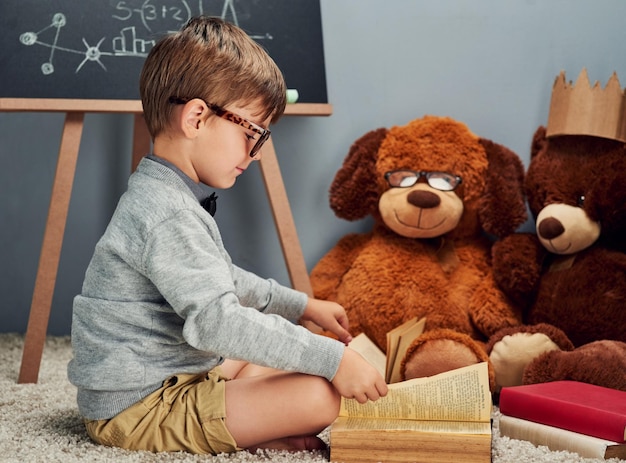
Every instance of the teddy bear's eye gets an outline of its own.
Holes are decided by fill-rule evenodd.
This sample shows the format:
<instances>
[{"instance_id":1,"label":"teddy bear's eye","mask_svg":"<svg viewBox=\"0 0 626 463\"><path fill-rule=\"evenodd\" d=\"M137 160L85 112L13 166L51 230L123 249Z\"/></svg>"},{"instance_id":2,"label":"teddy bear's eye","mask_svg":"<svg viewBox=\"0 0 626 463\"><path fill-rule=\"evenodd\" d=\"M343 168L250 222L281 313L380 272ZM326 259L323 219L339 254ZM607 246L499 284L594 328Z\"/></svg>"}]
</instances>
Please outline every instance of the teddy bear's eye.
<instances>
[{"instance_id":1,"label":"teddy bear's eye","mask_svg":"<svg viewBox=\"0 0 626 463\"><path fill-rule=\"evenodd\" d=\"M583 207L584 205L585 200L585 196L584 195L580 195L577 200L577 206L579 207Z\"/></svg>"}]
</instances>

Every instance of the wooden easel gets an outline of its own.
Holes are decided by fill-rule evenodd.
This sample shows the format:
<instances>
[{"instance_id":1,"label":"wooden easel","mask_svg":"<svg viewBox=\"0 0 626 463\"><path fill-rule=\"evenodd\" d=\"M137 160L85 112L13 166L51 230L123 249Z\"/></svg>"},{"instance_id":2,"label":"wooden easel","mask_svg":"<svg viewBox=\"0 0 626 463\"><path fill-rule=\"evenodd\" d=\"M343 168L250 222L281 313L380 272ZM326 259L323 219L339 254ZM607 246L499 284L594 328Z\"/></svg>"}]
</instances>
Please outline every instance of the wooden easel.
<instances>
[{"instance_id":1,"label":"wooden easel","mask_svg":"<svg viewBox=\"0 0 626 463\"><path fill-rule=\"evenodd\" d=\"M23 112L62 112L66 113L49 208L31 306L18 383L37 383L48 324L72 190L83 127L85 113L134 113L134 130L132 164L133 171L140 160L150 149L150 138L143 120L141 102L126 100L23 99L19 98L0 98L0 111ZM271 138L264 146L260 166L291 283L294 288L311 295L312 290L273 144ZM297 116L328 116L333 112L330 104L301 104L288 105L284 115Z\"/></svg>"}]
</instances>

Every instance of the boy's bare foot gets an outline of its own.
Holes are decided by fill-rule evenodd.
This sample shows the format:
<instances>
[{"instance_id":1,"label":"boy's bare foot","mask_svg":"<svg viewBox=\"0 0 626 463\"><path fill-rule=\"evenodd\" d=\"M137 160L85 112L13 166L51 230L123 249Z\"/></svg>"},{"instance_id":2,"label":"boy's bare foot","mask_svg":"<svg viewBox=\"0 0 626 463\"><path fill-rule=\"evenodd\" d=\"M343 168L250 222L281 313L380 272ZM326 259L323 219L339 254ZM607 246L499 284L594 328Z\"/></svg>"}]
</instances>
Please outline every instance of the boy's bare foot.
<instances>
[{"instance_id":1,"label":"boy's bare foot","mask_svg":"<svg viewBox=\"0 0 626 463\"><path fill-rule=\"evenodd\" d=\"M254 453L259 449L285 450L294 452L299 451L326 450L327 446L323 440L316 436L300 436L296 437L290 437L276 440L257 445L257 446L247 449L249 452Z\"/></svg>"},{"instance_id":2,"label":"boy's bare foot","mask_svg":"<svg viewBox=\"0 0 626 463\"><path fill-rule=\"evenodd\" d=\"M318 437L314 436L305 436L303 437L293 437L287 438L288 443L292 445L295 450L326 450L327 446L323 440Z\"/></svg>"}]
</instances>

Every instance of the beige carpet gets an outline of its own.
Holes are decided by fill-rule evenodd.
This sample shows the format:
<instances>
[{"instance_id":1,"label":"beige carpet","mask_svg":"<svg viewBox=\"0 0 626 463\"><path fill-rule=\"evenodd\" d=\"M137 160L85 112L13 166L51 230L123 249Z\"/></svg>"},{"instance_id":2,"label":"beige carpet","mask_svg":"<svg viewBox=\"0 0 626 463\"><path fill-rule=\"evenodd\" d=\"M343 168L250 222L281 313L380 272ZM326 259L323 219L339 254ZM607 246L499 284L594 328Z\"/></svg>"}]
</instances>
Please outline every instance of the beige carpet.
<instances>
[{"instance_id":1,"label":"beige carpet","mask_svg":"<svg viewBox=\"0 0 626 463\"><path fill-rule=\"evenodd\" d=\"M38 384L18 385L17 380L22 352L23 336L15 334L0 334L0 462L33 463L112 462L116 463L133 462L231 462L300 462L311 463L328 461L328 455L321 453L295 453L269 451L253 454L242 452L230 455L204 456L181 453L165 453L133 452L99 446L92 443L85 432L75 406L75 388L66 380L66 366L72 354L68 337L49 337L46 342ZM497 410L494 414L494 432L492 458L493 463L557 462L584 463L603 461L579 458L576 454L564 452L551 452L544 448L536 448L527 442L518 441L499 436L497 425ZM327 439L327 432L322 434L322 438ZM616 463L620 460L606 460Z\"/></svg>"}]
</instances>

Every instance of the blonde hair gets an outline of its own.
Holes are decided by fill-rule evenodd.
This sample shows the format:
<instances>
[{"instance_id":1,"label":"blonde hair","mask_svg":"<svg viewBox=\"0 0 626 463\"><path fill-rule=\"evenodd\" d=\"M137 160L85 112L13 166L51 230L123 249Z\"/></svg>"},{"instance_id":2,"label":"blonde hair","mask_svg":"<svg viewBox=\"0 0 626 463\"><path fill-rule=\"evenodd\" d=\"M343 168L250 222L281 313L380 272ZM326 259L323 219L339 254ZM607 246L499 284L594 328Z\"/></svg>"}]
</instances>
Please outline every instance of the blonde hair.
<instances>
[{"instance_id":1,"label":"blonde hair","mask_svg":"<svg viewBox=\"0 0 626 463\"><path fill-rule=\"evenodd\" d=\"M242 30L234 25L214 17L201 16L192 19L178 32L166 36L153 47L145 61L140 78L140 92L146 123L153 139L169 125L173 109L172 98L187 100L201 97L205 102L223 107L236 102L244 105L254 102L260 103L262 109L261 120L271 116L271 122L275 122L283 114L286 103L286 87L282 73L268 54Z\"/></svg>"}]
</instances>

